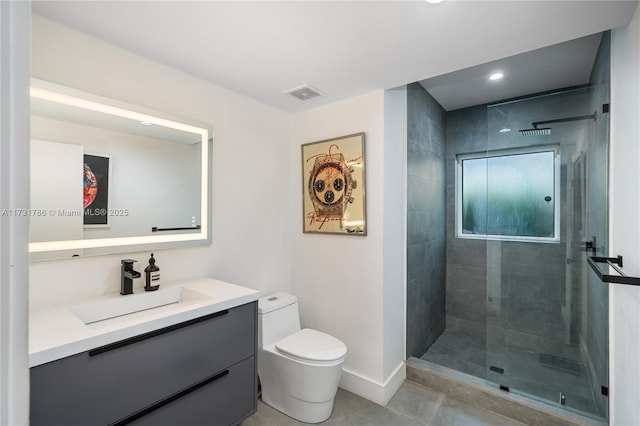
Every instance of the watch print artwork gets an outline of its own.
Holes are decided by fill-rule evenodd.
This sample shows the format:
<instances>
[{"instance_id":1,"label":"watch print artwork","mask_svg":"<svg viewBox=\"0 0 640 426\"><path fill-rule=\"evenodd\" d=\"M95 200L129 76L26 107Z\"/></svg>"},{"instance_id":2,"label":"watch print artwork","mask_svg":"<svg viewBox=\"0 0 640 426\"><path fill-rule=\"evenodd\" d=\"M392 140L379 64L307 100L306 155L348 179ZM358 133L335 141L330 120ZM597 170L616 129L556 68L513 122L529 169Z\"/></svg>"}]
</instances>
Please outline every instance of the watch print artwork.
<instances>
[{"instance_id":1,"label":"watch print artwork","mask_svg":"<svg viewBox=\"0 0 640 426\"><path fill-rule=\"evenodd\" d=\"M304 232L349 234L358 235L366 235L364 188L364 132L339 138L306 144L302 146L303 177L303 208Z\"/></svg>"}]
</instances>

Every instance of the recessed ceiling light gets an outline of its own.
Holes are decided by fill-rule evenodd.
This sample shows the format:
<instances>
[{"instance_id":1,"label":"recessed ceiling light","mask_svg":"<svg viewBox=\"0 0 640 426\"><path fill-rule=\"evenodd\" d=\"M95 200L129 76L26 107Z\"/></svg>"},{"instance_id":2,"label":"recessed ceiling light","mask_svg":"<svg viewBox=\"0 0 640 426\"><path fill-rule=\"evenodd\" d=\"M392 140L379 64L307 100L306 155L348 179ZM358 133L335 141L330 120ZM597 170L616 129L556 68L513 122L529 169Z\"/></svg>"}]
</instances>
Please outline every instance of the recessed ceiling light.
<instances>
[{"instance_id":1,"label":"recessed ceiling light","mask_svg":"<svg viewBox=\"0 0 640 426\"><path fill-rule=\"evenodd\" d=\"M151 122L147 121L140 121L139 125L140 124L146 126L151 126L152 124Z\"/></svg>"},{"instance_id":2,"label":"recessed ceiling light","mask_svg":"<svg viewBox=\"0 0 640 426\"><path fill-rule=\"evenodd\" d=\"M511 131L511 129L509 128L503 128L498 131L501 133L506 133Z\"/></svg>"},{"instance_id":3,"label":"recessed ceiling light","mask_svg":"<svg viewBox=\"0 0 640 426\"><path fill-rule=\"evenodd\" d=\"M502 79L504 76L504 74L500 72L494 72L489 76L489 80L495 81L498 80Z\"/></svg>"}]
</instances>

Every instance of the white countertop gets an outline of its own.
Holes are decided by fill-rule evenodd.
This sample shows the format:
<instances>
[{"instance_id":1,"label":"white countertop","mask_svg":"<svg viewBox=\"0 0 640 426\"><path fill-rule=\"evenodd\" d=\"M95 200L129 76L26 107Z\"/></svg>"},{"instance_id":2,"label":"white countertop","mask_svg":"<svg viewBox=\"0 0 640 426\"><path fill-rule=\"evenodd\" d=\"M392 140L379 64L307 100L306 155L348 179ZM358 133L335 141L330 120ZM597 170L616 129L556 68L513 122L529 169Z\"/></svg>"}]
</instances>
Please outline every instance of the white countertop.
<instances>
[{"instance_id":1,"label":"white countertop","mask_svg":"<svg viewBox=\"0 0 640 426\"><path fill-rule=\"evenodd\" d=\"M255 301L259 298L259 291L208 278L201 278L162 284L157 292L145 292L141 289L132 295L123 296L117 293L86 301L31 311L29 315L29 366L32 367L152 331ZM78 312L87 312L87 306L92 307L94 303L101 304L118 303L125 298L130 298L127 303L145 298L162 296L162 292L176 293L181 287L198 296L202 296L172 304L87 324L79 317Z\"/></svg>"}]
</instances>

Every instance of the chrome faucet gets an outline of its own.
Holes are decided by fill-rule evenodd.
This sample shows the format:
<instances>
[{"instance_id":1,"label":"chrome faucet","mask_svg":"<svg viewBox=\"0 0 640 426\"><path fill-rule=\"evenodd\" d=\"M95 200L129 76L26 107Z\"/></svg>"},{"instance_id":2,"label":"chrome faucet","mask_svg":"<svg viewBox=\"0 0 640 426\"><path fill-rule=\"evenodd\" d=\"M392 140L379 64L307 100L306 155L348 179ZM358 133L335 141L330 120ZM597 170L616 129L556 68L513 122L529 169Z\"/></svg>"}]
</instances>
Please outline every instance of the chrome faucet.
<instances>
[{"instance_id":1,"label":"chrome faucet","mask_svg":"<svg viewBox=\"0 0 640 426\"><path fill-rule=\"evenodd\" d=\"M133 264L137 260L129 259L121 259L121 289L120 294L123 295L133 294L133 279L141 277L141 273L133 269Z\"/></svg>"}]
</instances>

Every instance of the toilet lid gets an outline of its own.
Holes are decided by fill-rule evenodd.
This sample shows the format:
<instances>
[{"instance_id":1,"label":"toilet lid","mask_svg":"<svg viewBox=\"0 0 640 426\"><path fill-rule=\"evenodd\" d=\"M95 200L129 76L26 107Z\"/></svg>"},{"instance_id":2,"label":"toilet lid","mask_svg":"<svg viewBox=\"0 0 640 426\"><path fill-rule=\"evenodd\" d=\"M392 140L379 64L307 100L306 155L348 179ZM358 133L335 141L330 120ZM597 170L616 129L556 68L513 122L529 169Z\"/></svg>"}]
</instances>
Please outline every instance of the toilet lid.
<instances>
[{"instance_id":1,"label":"toilet lid","mask_svg":"<svg viewBox=\"0 0 640 426\"><path fill-rule=\"evenodd\" d=\"M275 345L278 350L285 354L308 361L332 361L340 359L346 355L347 349L343 342L334 337L318 331L310 329L303 329L279 341Z\"/></svg>"}]
</instances>

